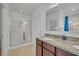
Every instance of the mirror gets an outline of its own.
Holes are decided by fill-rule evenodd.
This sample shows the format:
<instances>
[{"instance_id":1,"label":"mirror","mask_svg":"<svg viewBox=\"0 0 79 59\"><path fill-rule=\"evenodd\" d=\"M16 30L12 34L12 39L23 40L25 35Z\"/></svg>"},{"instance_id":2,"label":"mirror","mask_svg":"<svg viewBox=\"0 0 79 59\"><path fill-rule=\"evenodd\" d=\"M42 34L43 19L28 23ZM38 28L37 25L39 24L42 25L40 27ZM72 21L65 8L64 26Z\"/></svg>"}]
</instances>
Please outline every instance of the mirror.
<instances>
[{"instance_id":1,"label":"mirror","mask_svg":"<svg viewBox=\"0 0 79 59\"><path fill-rule=\"evenodd\" d=\"M63 8L62 6L63 10L64 17L67 16L68 16L69 20L69 32L74 33L78 33L79 31L79 6L78 8L79 4L79 3L66 3L68 4L63 4Z\"/></svg>"},{"instance_id":2,"label":"mirror","mask_svg":"<svg viewBox=\"0 0 79 59\"><path fill-rule=\"evenodd\" d=\"M69 24L69 33L79 33L79 3L60 3L59 5L53 8L49 9L46 13L46 31L59 31L64 32L62 31L66 32L64 31L65 17L68 16Z\"/></svg>"},{"instance_id":3,"label":"mirror","mask_svg":"<svg viewBox=\"0 0 79 59\"><path fill-rule=\"evenodd\" d=\"M59 16L59 12L57 6L56 7L55 6L53 10L53 8L49 9L46 13L46 31L57 31L58 23Z\"/></svg>"}]
</instances>

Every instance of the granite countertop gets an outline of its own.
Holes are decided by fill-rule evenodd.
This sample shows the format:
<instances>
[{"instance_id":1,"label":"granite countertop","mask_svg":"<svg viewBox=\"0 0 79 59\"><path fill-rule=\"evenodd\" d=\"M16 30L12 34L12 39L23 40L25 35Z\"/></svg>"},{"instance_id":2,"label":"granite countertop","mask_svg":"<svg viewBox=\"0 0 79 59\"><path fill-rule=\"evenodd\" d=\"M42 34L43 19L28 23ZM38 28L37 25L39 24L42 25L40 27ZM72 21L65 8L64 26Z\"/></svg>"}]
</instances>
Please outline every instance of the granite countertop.
<instances>
[{"instance_id":1,"label":"granite countertop","mask_svg":"<svg viewBox=\"0 0 79 59\"><path fill-rule=\"evenodd\" d=\"M76 55L79 55L79 47L78 49L74 47L75 45L79 46L79 40L73 40L75 41L69 40L64 40L56 38L52 38L40 37L36 37L39 39L50 44L55 46L59 48L69 52Z\"/></svg>"}]
</instances>

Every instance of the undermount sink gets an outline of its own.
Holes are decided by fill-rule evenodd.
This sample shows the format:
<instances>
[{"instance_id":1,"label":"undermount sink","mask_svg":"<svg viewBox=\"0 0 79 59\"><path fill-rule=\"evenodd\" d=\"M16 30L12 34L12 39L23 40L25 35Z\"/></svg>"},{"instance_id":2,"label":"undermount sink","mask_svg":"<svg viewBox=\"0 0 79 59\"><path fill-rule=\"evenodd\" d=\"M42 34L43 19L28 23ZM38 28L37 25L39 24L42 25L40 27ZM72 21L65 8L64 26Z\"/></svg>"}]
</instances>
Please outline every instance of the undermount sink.
<instances>
[{"instance_id":1,"label":"undermount sink","mask_svg":"<svg viewBox=\"0 0 79 59\"><path fill-rule=\"evenodd\" d=\"M75 49L79 49L79 45L73 45L72 47L77 48Z\"/></svg>"}]
</instances>

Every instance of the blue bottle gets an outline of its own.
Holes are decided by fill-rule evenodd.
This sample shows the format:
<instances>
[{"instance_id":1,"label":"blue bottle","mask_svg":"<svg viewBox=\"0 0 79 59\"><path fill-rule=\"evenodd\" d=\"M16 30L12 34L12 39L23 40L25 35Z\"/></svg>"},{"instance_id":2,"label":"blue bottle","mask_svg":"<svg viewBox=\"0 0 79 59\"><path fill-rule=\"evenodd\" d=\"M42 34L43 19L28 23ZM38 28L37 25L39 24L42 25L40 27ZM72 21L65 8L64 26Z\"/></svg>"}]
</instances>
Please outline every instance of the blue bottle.
<instances>
[{"instance_id":1,"label":"blue bottle","mask_svg":"<svg viewBox=\"0 0 79 59\"><path fill-rule=\"evenodd\" d=\"M69 27L68 16L66 16L65 19L64 31L68 32L69 31Z\"/></svg>"}]
</instances>

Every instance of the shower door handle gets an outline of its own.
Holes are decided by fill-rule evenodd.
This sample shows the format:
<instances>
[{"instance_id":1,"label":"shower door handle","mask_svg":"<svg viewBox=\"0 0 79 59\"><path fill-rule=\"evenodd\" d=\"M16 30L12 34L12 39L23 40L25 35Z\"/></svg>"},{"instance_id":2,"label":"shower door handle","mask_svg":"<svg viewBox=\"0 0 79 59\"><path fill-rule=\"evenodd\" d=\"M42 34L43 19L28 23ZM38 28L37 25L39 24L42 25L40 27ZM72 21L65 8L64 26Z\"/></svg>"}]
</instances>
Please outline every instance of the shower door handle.
<instances>
[{"instance_id":1,"label":"shower door handle","mask_svg":"<svg viewBox=\"0 0 79 59\"><path fill-rule=\"evenodd\" d=\"M25 32L23 32L23 40L25 40Z\"/></svg>"},{"instance_id":2,"label":"shower door handle","mask_svg":"<svg viewBox=\"0 0 79 59\"><path fill-rule=\"evenodd\" d=\"M0 35L0 39L1 39L5 36L2 35Z\"/></svg>"}]
</instances>

